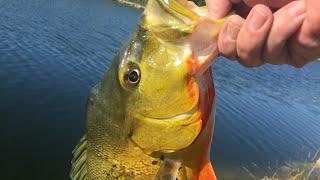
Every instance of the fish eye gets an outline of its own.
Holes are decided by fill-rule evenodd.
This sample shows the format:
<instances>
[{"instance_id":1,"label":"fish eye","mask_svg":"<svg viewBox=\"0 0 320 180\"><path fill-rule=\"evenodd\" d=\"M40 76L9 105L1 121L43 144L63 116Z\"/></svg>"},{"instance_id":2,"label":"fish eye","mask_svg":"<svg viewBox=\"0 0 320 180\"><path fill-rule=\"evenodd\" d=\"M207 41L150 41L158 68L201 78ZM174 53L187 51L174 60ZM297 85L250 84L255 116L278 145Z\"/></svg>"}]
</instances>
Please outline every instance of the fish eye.
<instances>
[{"instance_id":1,"label":"fish eye","mask_svg":"<svg viewBox=\"0 0 320 180\"><path fill-rule=\"evenodd\" d=\"M140 71L138 67L133 67L129 68L125 74L124 79L126 83L127 84L131 86L135 86L139 83L140 79Z\"/></svg>"}]
</instances>

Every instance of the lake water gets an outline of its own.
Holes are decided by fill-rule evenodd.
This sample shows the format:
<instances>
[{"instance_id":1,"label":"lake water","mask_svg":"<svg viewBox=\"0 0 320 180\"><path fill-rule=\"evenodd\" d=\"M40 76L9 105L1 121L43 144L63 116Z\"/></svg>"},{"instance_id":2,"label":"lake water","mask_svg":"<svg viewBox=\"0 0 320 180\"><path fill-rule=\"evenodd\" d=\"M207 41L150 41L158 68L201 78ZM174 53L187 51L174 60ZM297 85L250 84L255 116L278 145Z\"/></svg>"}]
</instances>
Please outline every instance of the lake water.
<instances>
[{"instance_id":1,"label":"lake water","mask_svg":"<svg viewBox=\"0 0 320 180\"><path fill-rule=\"evenodd\" d=\"M107 0L50 0L46 1L36 0L0 0L0 148L0 165L1 179L67 179L70 168L71 152L85 131L85 104L91 87L101 80L116 53L137 23L141 11L113 3ZM217 95L217 104L216 123L211 157L217 174L220 179L249 179L249 175L244 168L260 177L275 170L286 162L299 162L312 161L320 148L320 63L313 62L300 70L286 66L279 67L268 65L259 68L249 69L220 57L213 65Z\"/></svg>"}]
</instances>

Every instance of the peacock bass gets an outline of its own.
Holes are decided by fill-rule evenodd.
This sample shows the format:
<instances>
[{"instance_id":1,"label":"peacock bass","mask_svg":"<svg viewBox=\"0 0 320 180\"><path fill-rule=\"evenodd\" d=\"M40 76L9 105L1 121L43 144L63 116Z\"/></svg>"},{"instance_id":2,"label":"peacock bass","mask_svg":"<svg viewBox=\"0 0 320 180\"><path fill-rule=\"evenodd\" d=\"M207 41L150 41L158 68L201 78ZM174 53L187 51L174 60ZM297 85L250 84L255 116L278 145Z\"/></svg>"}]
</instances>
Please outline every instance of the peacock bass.
<instances>
[{"instance_id":1,"label":"peacock bass","mask_svg":"<svg viewBox=\"0 0 320 180\"><path fill-rule=\"evenodd\" d=\"M210 148L214 124L215 104L215 91L210 67L213 60L218 56L217 39L223 20L211 20L206 17L207 12L206 7L199 7L190 2L179 0L149 0L141 18L140 23L129 41L117 55L102 81L92 91L87 104L87 132L73 152L74 157L72 161L71 179L185 179L204 180L217 179L210 162Z\"/></svg>"}]
</instances>

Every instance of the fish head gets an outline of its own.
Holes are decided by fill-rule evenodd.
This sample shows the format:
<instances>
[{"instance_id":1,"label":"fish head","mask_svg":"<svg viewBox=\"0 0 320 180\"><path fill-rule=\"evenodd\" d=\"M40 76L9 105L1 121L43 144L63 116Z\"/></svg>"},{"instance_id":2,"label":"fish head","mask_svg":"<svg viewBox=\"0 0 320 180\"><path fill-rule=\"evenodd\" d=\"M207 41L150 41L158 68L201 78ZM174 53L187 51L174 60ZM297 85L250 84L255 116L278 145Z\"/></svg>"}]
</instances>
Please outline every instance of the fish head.
<instances>
[{"instance_id":1,"label":"fish head","mask_svg":"<svg viewBox=\"0 0 320 180\"><path fill-rule=\"evenodd\" d=\"M205 18L206 10L199 7L191 6L186 2L173 0L150 0L142 16L141 21L131 39L119 55L118 79L123 91L123 99L126 129L131 140L139 147L147 153L160 152L172 152L181 150L191 145L195 140L205 125L204 106L200 101L207 101L207 106L212 107L213 100L212 95L206 94L210 88L213 93L210 66L212 61L218 54L217 45L216 41L221 23L218 21L213 21ZM211 110L206 109L210 115Z\"/></svg>"}]
</instances>

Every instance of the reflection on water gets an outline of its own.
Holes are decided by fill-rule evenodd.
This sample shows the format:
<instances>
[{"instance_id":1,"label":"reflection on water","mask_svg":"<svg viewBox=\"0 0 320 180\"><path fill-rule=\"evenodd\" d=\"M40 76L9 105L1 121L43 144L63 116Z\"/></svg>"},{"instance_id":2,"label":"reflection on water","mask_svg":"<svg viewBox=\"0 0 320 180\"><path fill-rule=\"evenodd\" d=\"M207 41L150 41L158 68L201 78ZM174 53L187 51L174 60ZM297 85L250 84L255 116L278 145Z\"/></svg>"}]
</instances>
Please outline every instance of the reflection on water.
<instances>
[{"instance_id":1,"label":"reflection on water","mask_svg":"<svg viewBox=\"0 0 320 180\"><path fill-rule=\"evenodd\" d=\"M86 1L82 0L30 1L2 0L0 6L0 111L1 172L3 179L66 179L70 168L71 152L85 130L84 109L89 90L100 80L119 48L129 35L138 21L139 11L103 0ZM213 142L212 160L218 176L224 179L233 178L234 173L239 177L248 176L243 167L262 175L285 162L303 162L307 159L311 159L320 147L320 63L313 63L301 69L286 67L265 66L257 69L247 69L234 62L227 61L221 58L214 63L215 82L217 91L217 114L215 132Z\"/></svg>"},{"instance_id":2,"label":"reflection on water","mask_svg":"<svg viewBox=\"0 0 320 180\"><path fill-rule=\"evenodd\" d=\"M275 170L276 166L282 166L284 162L304 162L307 160L313 160L320 147L320 63L316 63L310 64L302 69L295 69L288 67L277 67L269 65L258 69L246 69L235 63L230 63L220 58L214 66L215 78L217 93L217 116L215 132L213 143L213 160L217 165L216 169L217 173L234 171L235 167L238 167L240 172L245 173L242 167L244 166L259 174L264 174L266 171L272 174Z\"/></svg>"}]
</instances>

